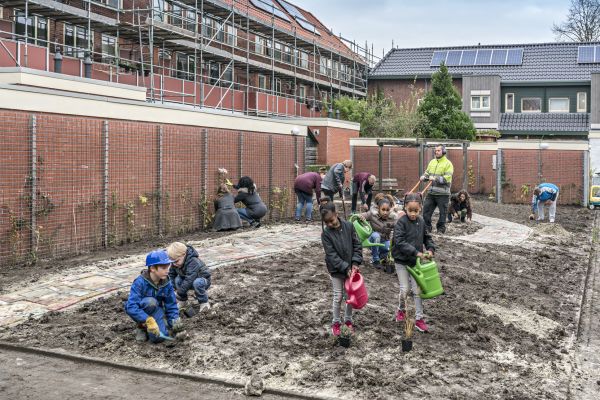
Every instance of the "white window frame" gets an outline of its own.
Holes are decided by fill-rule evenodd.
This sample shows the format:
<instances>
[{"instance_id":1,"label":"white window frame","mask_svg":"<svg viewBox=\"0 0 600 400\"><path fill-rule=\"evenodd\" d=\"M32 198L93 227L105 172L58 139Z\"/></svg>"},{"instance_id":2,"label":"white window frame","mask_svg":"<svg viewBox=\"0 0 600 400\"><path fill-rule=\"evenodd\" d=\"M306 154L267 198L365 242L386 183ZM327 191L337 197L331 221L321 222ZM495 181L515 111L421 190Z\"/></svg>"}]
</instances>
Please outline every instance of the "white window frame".
<instances>
[{"instance_id":1,"label":"white window frame","mask_svg":"<svg viewBox=\"0 0 600 400\"><path fill-rule=\"evenodd\" d=\"M225 39L226 43L235 47L237 46L237 28L234 27L228 24L226 25L225 26L225 35L226 35Z\"/></svg>"},{"instance_id":2,"label":"white window frame","mask_svg":"<svg viewBox=\"0 0 600 400\"><path fill-rule=\"evenodd\" d=\"M514 113L515 105L515 94L513 93L506 93L505 96L505 113ZM508 105L508 100L509 96L512 96L512 108L509 108Z\"/></svg>"},{"instance_id":3,"label":"white window frame","mask_svg":"<svg viewBox=\"0 0 600 400\"><path fill-rule=\"evenodd\" d=\"M77 25L66 23L63 26L63 54L71 57L80 58L84 58L86 52L93 53L94 49L94 30L88 31L86 26ZM90 48L88 51L88 44L87 35L84 41L83 48L78 42L78 29L84 30L90 38ZM73 46L66 45L66 33L67 27L73 28Z\"/></svg>"},{"instance_id":4,"label":"white window frame","mask_svg":"<svg viewBox=\"0 0 600 400\"><path fill-rule=\"evenodd\" d=\"M583 113L587 112L587 92L578 92L577 95L577 112L579 113ZM580 108L580 103L581 97L583 98L584 102L584 107L582 108Z\"/></svg>"},{"instance_id":5,"label":"white window frame","mask_svg":"<svg viewBox=\"0 0 600 400\"><path fill-rule=\"evenodd\" d=\"M262 90L266 90L267 88L267 80L265 75L258 74L258 89Z\"/></svg>"},{"instance_id":6,"label":"white window frame","mask_svg":"<svg viewBox=\"0 0 600 400\"><path fill-rule=\"evenodd\" d=\"M274 94L281 94L282 92L282 80L279 78L275 78L274 87Z\"/></svg>"},{"instance_id":7,"label":"white window frame","mask_svg":"<svg viewBox=\"0 0 600 400\"><path fill-rule=\"evenodd\" d=\"M119 45L116 37L114 36L108 35L103 33L101 36L101 50L102 62L107 63L108 63L118 58L119 50ZM104 51L104 45L105 39L110 39L114 40L114 46L115 50L113 54L108 53Z\"/></svg>"},{"instance_id":8,"label":"white window frame","mask_svg":"<svg viewBox=\"0 0 600 400\"><path fill-rule=\"evenodd\" d=\"M418 98L417 101L417 107L418 107L422 104L423 100L423 98Z\"/></svg>"},{"instance_id":9,"label":"white window frame","mask_svg":"<svg viewBox=\"0 0 600 400\"><path fill-rule=\"evenodd\" d=\"M32 27L33 35L28 35L28 43L43 47L49 47L50 39L50 28L49 19L45 17L33 14L29 14L28 17L32 22ZM14 15L14 33L16 36L17 29L18 19L24 19L24 28L26 32L28 29L28 25L25 19L24 11L19 9L13 9ZM45 21L46 27L46 40L38 38L39 18ZM25 41L25 37L17 37L16 40L21 41ZM45 45L41 43L45 41ZM24 15L17 15L21 13Z\"/></svg>"},{"instance_id":10,"label":"white window frame","mask_svg":"<svg viewBox=\"0 0 600 400\"><path fill-rule=\"evenodd\" d=\"M491 96L489 95L471 95L471 111L490 111L491 109ZM479 99L479 107L474 107L473 103L474 99ZM483 106L483 99L486 98L487 96L487 103L488 103L487 107Z\"/></svg>"},{"instance_id":11,"label":"white window frame","mask_svg":"<svg viewBox=\"0 0 600 400\"><path fill-rule=\"evenodd\" d=\"M569 97L553 97L548 99L548 112L551 113L569 113L570 107L570 101ZM557 110L553 111L551 105L551 104L553 100L566 100L567 104L566 111L565 109Z\"/></svg>"},{"instance_id":12,"label":"white window frame","mask_svg":"<svg viewBox=\"0 0 600 400\"><path fill-rule=\"evenodd\" d=\"M299 85L298 88L298 101L303 103L306 97L306 86L302 85Z\"/></svg>"},{"instance_id":13,"label":"white window frame","mask_svg":"<svg viewBox=\"0 0 600 400\"><path fill-rule=\"evenodd\" d=\"M541 113L542 103L542 99L539 97L523 97L525 98L521 98L521 112L524 113ZM524 101L529 100L539 100L539 104L540 106L539 110L524 110L523 105Z\"/></svg>"},{"instance_id":14,"label":"white window frame","mask_svg":"<svg viewBox=\"0 0 600 400\"><path fill-rule=\"evenodd\" d=\"M114 9L121 9L122 7L122 0L116 0L118 4L115 6L108 3L113 2L115 2L115 0L92 0L92 2L94 2L102 4L109 8Z\"/></svg>"}]
</instances>

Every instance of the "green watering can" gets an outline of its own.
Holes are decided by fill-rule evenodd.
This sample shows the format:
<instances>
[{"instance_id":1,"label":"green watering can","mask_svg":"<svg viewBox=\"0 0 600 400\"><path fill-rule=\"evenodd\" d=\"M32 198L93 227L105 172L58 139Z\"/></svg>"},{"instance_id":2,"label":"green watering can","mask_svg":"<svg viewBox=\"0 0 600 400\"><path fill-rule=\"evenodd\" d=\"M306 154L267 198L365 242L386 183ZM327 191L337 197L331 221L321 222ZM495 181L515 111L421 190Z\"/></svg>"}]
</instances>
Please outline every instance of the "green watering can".
<instances>
[{"instance_id":1,"label":"green watering can","mask_svg":"<svg viewBox=\"0 0 600 400\"><path fill-rule=\"evenodd\" d=\"M444 293L436 262L432 260L422 265L419 257L417 259L416 265L413 267L407 267L407 269L419 286L421 290L420 298L427 299L436 297Z\"/></svg>"},{"instance_id":2,"label":"green watering can","mask_svg":"<svg viewBox=\"0 0 600 400\"><path fill-rule=\"evenodd\" d=\"M349 217L349 222L351 222L363 247L384 247L385 245L381 243L374 243L369 241L369 238L373 232L371 225L367 221L363 221L358 214L354 214Z\"/></svg>"}]
</instances>

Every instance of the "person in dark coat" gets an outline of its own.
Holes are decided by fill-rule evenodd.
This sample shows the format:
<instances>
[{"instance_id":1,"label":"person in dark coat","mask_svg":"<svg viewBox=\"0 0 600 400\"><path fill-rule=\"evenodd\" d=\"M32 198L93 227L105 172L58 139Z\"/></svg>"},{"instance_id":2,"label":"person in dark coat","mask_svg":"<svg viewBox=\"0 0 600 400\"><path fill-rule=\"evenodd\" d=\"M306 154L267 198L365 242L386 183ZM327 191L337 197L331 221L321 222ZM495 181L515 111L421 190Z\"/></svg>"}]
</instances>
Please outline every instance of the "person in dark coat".
<instances>
[{"instance_id":1,"label":"person in dark coat","mask_svg":"<svg viewBox=\"0 0 600 400\"><path fill-rule=\"evenodd\" d=\"M335 193L339 193L340 196L343 200L343 187L345 180L345 174L351 170L353 165L351 160L345 160L344 162L335 164L328 170L323 179L321 183L321 191L325 193L333 202Z\"/></svg>"},{"instance_id":2,"label":"person in dark coat","mask_svg":"<svg viewBox=\"0 0 600 400\"><path fill-rule=\"evenodd\" d=\"M325 253L325 257L327 269L331 277L333 291L332 312L333 316L332 327L332 335L339 336L341 332L341 328L340 309L344 293L344 285L345 279L351 275L352 271L358 271L359 265L363 262L362 250L362 246L354 229L352 224L339 218L333 203L328 203L321 208L321 217L327 227L322 231L321 239ZM345 324L350 330L354 330L352 317L353 309L351 305L345 304Z\"/></svg>"},{"instance_id":3,"label":"person in dark coat","mask_svg":"<svg viewBox=\"0 0 600 400\"><path fill-rule=\"evenodd\" d=\"M326 168L320 168L319 173L313 172L308 172L296 177L294 184L294 188L297 198L297 203L295 215L295 220L300 221L302 210L306 205L305 217L307 223L312 221L313 198L313 193L316 192L316 198L321 199L321 182L326 172Z\"/></svg>"},{"instance_id":4,"label":"person in dark coat","mask_svg":"<svg viewBox=\"0 0 600 400\"><path fill-rule=\"evenodd\" d=\"M241 227L242 223L239 215L236 210L233 196L230 192L228 186L225 184L221 184L218 189L217 193L217 197L214 202L215 212L215 216L213 224L213 228L217 231L235 230Z\"/></svg>"},{"instance_id":5,"label":"person in dark coat","mask_svg":"<svg viewBox=\"0 0 600 400\"><path fill-rule=\"evenodd\" d=\"M423 309L422 300L419 295L420 289L415 280L408 272L407 266L411 267L415 265L418 258L431 259L435 248L430 231L427 229L424 218L420 215L422 208L422 198L420 193L410 193L405 196L404 204L405 214L399 218L394 228L392 253L395 263L400 289L398 308L396 314L396 322L403 322L406 317L404 300L408 292L409 284L413 295L416 312L415 321L415 328L422 332L428 332L428 327L423 317Z\"/></svg>"},{"instance_id":6,"label":"person in dark coat","mask_svg":"<svg viewBox=\"0 0 600 400\"><path fill-rule=\"evenodd\" d=\"M358 196L360 196L362 205L367 205L367 210L371 209L371 204L373 192L373 188L376 181L376 177L372 174L367 172L362 172L354 175L352 183L352 213L356 213L357 209L356 210L357 204Z\"/></svg>"},{"instance_id":7,"label":"person in dark coat","mask_svg":"<svg viewBox=\"0 0 600 400\"><path fill-rule=\"evenodd\" d=\"M448 222L452 222L454 218L455 219L464 222L468 219L469 223L472 219L472 210L471 206L470 197L467 191L463 189L457 193L451 196L449 209L448 210Z\"/></svg>"},{"instance_id":8,"label":"person in dark coat","mask_svg":"<svg viewBox=\"0 0 600 400\"><path fill-rule=\"evenodd\" d=\"M175 288L175 294L178 301L187 305L188 297L188 291L193 289L197 300L200 305L200 312L210 308L207 291L211 284L211 271L202 260L199 259L199 254L192 246L179 242L173 242L167 248L167 253L172 260L174 260L168 275Z\"/></svg>"},{"instance_id":9,"label":"person in dark coat","mask_svg":"<svg viewBox=\"0 0 600 400\"><path fill-rule=\"evenodd\" d=\"M237 208L237 211L242 220L247 221L251 227L257 228L261 226L260 219L265 216L267 212L267 208L256 191L256 186L251 178L246 175L239 180L238 184L233 187L239 190L234 200L235 203L242 202L246 208Z\"/></svg>"}]
</instances>

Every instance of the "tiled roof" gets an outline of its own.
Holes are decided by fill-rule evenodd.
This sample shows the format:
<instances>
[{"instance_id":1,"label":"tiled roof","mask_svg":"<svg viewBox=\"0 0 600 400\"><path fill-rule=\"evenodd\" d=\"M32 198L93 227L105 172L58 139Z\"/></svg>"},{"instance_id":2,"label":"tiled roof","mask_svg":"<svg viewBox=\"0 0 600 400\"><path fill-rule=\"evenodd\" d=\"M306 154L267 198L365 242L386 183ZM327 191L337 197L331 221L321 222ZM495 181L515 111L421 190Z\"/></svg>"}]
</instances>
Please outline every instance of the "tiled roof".
<instances>
[{"instance_id":1,"label":"tiled roof","mask_svg":"<svg viewBox=\"0 0 600 400\"><path fill-rule=\"evenodd\" d=\"M449 71L453 76L472 75L499 75L503 81L586 81L591 79L591 72L600 72L600 64L577 64L578 46L585 45L600 45L600 43L547 43L543 44L526 44L452 47L401 49L393 49L376 65L369 75L369 79L402 78L409 78L429 76L439 68L430 66L434 51L440 50L485 49L496 49L523 48L524 52L522 65L512 66L468 66L448 67Z\"/></svg>"},{"instance_id":2,"label":"tiled roof","mask_svg":"<svg viewBox=\"0 0 600 400\"><path fill-rule=\"evenodd\" d=\"M507 131L521 131L566 132L589 132L589 113L503 113L500 117L499 131L504 133Z\"/></svg>"},{"instance_id":3,"label":"tiled roof","mask_svg":"<svg viewBox=\"0 0 600 400\"><path fill-rule=\"evenodd\" d=\"M361 61L360 57L355 53L337 36L331 33L329 28L324 25L311 13L294 4L295 7L303 14L304 18L315 26L320 35L315 34L306 30L299 25L292 16L288 15L290 20L289 22L276 17L272 20L272 14L255 7L252 4L249 0L220 0L229 7L234 3L236 8L243 14L247 12L253 17L259 19L264 22L266 26L270 26L272 22L279 28L292 32L295 27L297 36L310 43L314 40L317 44L337 51L349 58ZM277 7L283 12L286 13L277 3ZM290 0L290 4L294 3Z\"/></svg>"}]
</instances>

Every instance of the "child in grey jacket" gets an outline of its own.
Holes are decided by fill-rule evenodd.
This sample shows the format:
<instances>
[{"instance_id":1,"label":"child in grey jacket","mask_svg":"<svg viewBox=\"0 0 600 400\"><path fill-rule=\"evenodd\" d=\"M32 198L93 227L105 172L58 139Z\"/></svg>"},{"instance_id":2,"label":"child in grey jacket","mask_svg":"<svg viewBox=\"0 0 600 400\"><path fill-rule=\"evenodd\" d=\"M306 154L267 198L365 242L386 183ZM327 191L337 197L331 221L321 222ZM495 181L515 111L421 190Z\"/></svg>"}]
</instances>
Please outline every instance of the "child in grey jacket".
<instances>
[{"instance_id":1,"label":"child in grey jacket","mask_svg":"<svg viewBox=\"0 0 600 400\"><path fill-rule=\"evenodd\" d=\"M362 247L352 224L339 218L333 203L328 203L321 208L321 217L326 227L322 233L321 238L325 253L326 266L331 277L333 291L332 312L333 316L332 327L332 335L339 336L341 332L341 328L340 309L344 293L344 283L346 278L354 271L358 271L359 266L362 262ZM354 330L352 315L353 310L351 305L346 303L344 320L346 325L350 330Z\"/></svg>"},{"instance_id":2,"label":"child in grey jacket","mask_svg":"<svg viewBox=\"0 0 600 400\"><path fill-rule=\"evenodd\" d=\"M404 203L405 214L399 218L394 228L393 245L392 255L395 261L396 271L399 281L400 289L398 309L396 313L396 321L401 322L405 320L404 299L410 286L412 291L416 309L415 325L416 329L422 332L427 332L428 328L423 317L423 311L422 300L419 295L420 289L413 277L409 273L406 267L415 265L417 258L427 259L432 257L435 249L431 234L426 228L424 218L420 215L422 208L422 197L420 193L411 193L406 195Z\"/></svg>"}]
</instances>

